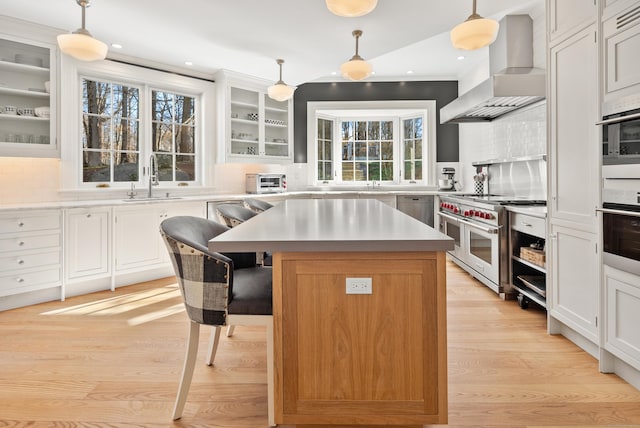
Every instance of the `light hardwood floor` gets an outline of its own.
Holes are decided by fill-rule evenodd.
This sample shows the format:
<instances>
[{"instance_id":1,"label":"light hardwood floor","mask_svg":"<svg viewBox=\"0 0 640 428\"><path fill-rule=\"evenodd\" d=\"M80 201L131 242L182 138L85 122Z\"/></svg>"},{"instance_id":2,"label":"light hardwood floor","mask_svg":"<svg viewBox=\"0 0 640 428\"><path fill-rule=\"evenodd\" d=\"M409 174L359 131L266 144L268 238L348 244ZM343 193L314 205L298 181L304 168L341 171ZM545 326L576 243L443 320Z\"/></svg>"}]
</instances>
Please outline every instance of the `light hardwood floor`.
<instances>
[{"instance_id":1,"label":"light hardwood floor","mask_svg":"<svg viewBox=\"0 0 640 428\"><path fill-rule=\"evenodd\" d=\"M204 357L209 329L202 329L199 359L182 421L171 423L171 413L183 361L187 330L187 318L182 309L182 301L174 279L168 278L104 292L0 313L0 427L242 427L267 428L266 389L266 364L264 334L258 327L237 327L234 337L222 339L214 367L206 367ZM640 392L614 375L599 374L597 361L564 338L546 335L544 312L538 309L521 310L515 301L502 301L492 292L452 264L448 263L449 424L454 427L612 426L640 426Z\"/></svg>"}]
</instances>

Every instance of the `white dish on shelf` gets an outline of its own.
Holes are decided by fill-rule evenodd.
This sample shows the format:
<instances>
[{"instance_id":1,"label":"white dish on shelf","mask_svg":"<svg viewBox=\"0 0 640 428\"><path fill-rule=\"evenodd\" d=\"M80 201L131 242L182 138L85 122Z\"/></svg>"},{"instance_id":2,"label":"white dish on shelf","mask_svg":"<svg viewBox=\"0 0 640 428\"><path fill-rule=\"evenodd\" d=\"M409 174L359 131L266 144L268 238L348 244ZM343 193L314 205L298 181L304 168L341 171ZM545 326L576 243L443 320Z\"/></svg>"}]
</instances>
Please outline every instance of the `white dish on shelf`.
<instances>
[{"instance_id":1,"label":"white dish on shelf","mask_svg":"<svg viewBox=\"0 0 640 428\"><path fill-rule=\"evenodd\" d=\"M48 106L42 106L40 107L36 107L34 110L37 117L45 118L49 118L50 116L50 107Z\"/></svg>"},{"instance_id":2,"label":"white dish on shelf","mask_svg":"<svg viewBox=\"0 0 640 428\"><path fill-rule=\"evenodd\" d=\"M46 93L50 93L50 81L45 81L44 84L45 89Z\"/></svg>"}]
</instances>

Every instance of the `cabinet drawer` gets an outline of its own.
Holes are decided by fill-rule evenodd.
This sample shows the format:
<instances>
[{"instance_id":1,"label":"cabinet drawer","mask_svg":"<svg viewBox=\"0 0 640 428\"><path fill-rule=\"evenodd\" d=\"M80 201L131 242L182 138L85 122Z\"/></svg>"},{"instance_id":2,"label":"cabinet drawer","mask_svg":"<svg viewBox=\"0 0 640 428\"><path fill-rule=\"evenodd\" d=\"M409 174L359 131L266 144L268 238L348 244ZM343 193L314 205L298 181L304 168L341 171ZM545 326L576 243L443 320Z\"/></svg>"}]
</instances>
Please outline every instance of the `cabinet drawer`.
<instances>
[{"instance_id":1,"label":"cabinet drawer","mask_svg":"<svg viewBox=\"0 0 640 428\"><path fill-rule=\"evenodd\" d=\"M0 252L29 250L45 248L58 247L60 246L60 234L58 233L45 234L47 235L35 234L0 239Z\"/></svg>"},{"instance_id":2,"label":"cabinet drawer","mask_svg":"<svg viewBox=\"0 0 640 428\"><path fill-rule=\"evenodd\" d=\"M58 229L61 227L60 222L60 212L52 212L48 213L44 213L31 215L22 215L18 213L11 215L0 217L0 233L16 233L28 231L33 231L53 229Z\"/></svg>"},{"instance_id":3,"label":"cabinet drawer","mask_svg":"<svg viewBox=\"0 0 640 428\"><path fill-rule=\"evenodd\" d=\"M514 229L527 234L547 239L546 238L546 223L545 219L518 213L512 213L511 218L511 227Z\"/></svg>"},{"instance_id":4,"label":"cabinet drawer","mask_svg":"<svg viewBox=\"0 0 640 428\"><path fill-rule=\"evenodd\" d=\"M60 264L60 250L55 250L47 252L31 254L12 255L3 257L0 257L0 271L8 271L35 268L42 266Z\"/></svg>"},{"instance_id":5,"label":"cabinet drawer","mask_svg":"<svg viewBox=\"0 0 640 428\"><path fill-rule=\"evenodd\" d=\"M56 286L60 285L61 277L61 269L57 267L49 269L0 276L0 296L8 295Z\"/></svg>"}]
</instances>

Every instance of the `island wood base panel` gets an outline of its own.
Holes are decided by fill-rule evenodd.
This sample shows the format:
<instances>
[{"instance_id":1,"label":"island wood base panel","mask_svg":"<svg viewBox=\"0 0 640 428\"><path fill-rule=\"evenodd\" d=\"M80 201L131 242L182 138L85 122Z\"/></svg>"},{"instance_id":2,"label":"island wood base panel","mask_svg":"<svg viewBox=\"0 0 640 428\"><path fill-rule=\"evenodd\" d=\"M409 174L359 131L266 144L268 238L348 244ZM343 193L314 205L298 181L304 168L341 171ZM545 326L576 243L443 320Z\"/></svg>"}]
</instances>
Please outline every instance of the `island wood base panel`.
<instances>
[{"instance_id":1,"label":"island wood base panel","mask_svg":"<svg viewBox=\"0 0 640 428\"><path fill-rule=\"evenodd\" d=\"M446 292L445 255L441 252L303 253L274 253L274 274L275 414L277 424L320 425L404 425L447 424ZM372 279L372 294L346 294L347 277Z\"/></svg>"}]
</instances>

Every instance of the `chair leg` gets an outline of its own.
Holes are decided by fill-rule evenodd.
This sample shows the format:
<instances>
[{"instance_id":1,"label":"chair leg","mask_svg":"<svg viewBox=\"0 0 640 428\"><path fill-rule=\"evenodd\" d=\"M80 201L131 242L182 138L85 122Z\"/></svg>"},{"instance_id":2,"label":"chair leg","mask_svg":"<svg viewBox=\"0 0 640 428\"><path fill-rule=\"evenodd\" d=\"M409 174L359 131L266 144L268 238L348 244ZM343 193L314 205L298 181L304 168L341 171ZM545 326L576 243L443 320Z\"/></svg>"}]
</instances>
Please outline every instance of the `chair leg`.
<instances>
[{"instance_id":1,"label":"chair leg","mask_svg":"<svg viewBox=\"0 0 640 428\"><path fill-rule=\"evenodd\" d=\"M208 351L206 363L209 366L213 365L219 342L220 333L221 331L220 326L213 326L212 329L210 338Z\"/></svg>"},{"instance_id":2,"label":"chair leg","mask_svg":"<svg viewBox=\"0 0 640 428\"><path fill-rule=\"evenodd\" d=\"M194 370L198 347L200 323L190 322L190 327L186 355L181 379L175 404L173 414L173 420L181 419L184 407L193 376Z\"/></svg>"},{"instance_id":3,"label":"chair leg","mask_svg":"<svg viewBox=\"0 0 640 428\"><path fill-rule=\"evenodd\" d=\"M234 325L228 325L227 330L226 336L229 337L231 337L233 335L235 327Z\"/></svg>"}]
</instances>

